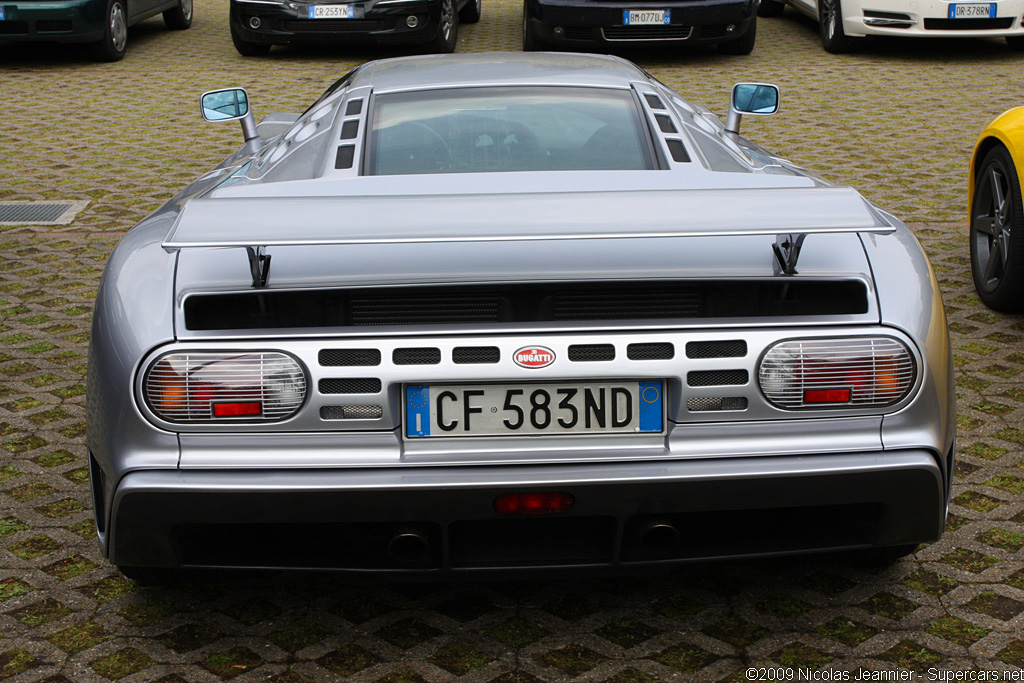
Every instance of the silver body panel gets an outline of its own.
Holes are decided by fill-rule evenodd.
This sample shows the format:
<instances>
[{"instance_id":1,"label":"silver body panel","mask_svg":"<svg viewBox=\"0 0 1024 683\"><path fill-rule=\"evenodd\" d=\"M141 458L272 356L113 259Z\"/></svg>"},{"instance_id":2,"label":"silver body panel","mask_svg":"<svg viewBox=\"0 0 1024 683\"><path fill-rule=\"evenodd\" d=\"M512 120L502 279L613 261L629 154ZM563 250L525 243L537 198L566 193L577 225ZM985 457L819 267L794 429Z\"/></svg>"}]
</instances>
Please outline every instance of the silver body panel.
<instances>
[{"instance_id":1,"label":"silver body panel","mask_svg":"<svg viewBox=\"0 0 1024 683\"><path fill-rule=\"evenodd\" d=\"M259 125L261 139L248 144L129 232L112 254L98 294L90 352L87 441L93 465L99 535L106 554L115 564L162 566L281 566L401 572L536 570L558 566L622 567L716 557L916 543L936 538L942 530L952 465L955 422L951 355L938 285L920 246L907 227L848 188L835 188L743 139L731 140L707 109L689 104L621 59L593 55L436 55L366 64L304 114L273 115ZM642 116L670 116L692 161L678 164L662 153L660 170L531 172L373 177L332 166L339 129L346 120L367 121L375 94L431 88L493 85L571 85L633 90ZM787 283L811 289L839 282L863 292L863 307L853 312L586 320L254 327L191 324L187 307L206 297L252 295L255 289L245 247L262 247L272 260L265 295L403 291L410 287L596 286L611 283ZM402 386L409 384L606 382L617 379L663 381L666 393L664 433L403 439ZM301 363L310 390L299 412L281 422L173 424L159 418L143 398L143 376L150 363L167 352L282 351ZM761 355L780 339L870 337L893 338L908 348L917 372L906 398L882 407L781 410L765 400L757 380ZM567 490L577 506L549 526L553 533L596 539L587 557L496 559L480 538L530 528L527 537L544 533L538 521L501 519L490 506L496 494ZM661 514L685 524L714 518L753 530L759 516L801 520L801 509L850 533L809 528L804 537L762 543L738 537L728 548L695 539L690 550L658 554L636 549L642 526ZM329 523L333 532L372 538L416 522L430 541L429 562L342 557L313 559L289 551L287 538ZM264 557L205 555L209 539L233 535L266 539ZM790 233L807 234L795 275L780 275L772 245ZM320 365L323 349L374 349L381 358L373 367ZM544 368L522 368L511 361L513 351L536 345L554 350L556 361ZM742 355L688 358L687 344L724 341L744 342ZM321 393L321 380L378 380L380 389L366 393ZM496 348L500 361L483 365L454 362L457 347ZM672 345L672 357L642 360L629 357L632 344ZM570 360L570 346L612 347L611 361ZM436 349L437 363L395 363L397 349ZM722 371L742 379L692 386L688 374ZM335 419L346 406L379 408L379 419ZM651 149L663 151L664 136L651 124ZM664 109L652 110L647 95L660 97ZM358 115L346 113L356 98L364 103ZM690 409L722 402L736 409ZM366 539L368 558L381 549Z\"/></svg>"}]
</instances>

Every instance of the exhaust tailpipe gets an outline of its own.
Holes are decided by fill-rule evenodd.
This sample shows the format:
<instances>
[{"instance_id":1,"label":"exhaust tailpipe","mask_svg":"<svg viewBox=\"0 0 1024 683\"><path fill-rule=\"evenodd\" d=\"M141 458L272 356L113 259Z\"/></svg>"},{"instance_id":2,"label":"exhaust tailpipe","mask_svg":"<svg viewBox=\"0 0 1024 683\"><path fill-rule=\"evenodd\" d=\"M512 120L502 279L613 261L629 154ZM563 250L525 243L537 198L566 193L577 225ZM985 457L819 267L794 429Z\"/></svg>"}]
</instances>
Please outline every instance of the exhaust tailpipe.
<instances>
[{"instance_id":1,"label":"exhaust tailpipe","mask_svg":"<svg viewBox=\"0 0 1024 683\"><path fill-rule=\"evenodd\" d=\"M414 528L406 528L395 534L388 544L388 553L391 558L401 563L415 563L423 561L428 557L430 550L430 543L422 532Z\"/></svg>"},{"instance_id":2,"label":"exhaust tailpipe","mask_svg":"<svg viewBox=\"0 0 1024 683\"><path fill-rule=\"evenodd\" d=\"M639 535L641 544L645 550L654 554L666 554L675 549L679 544L681 536L675 526L664 520L652 520L643 526Z\"/></svg>"}]
</instances>

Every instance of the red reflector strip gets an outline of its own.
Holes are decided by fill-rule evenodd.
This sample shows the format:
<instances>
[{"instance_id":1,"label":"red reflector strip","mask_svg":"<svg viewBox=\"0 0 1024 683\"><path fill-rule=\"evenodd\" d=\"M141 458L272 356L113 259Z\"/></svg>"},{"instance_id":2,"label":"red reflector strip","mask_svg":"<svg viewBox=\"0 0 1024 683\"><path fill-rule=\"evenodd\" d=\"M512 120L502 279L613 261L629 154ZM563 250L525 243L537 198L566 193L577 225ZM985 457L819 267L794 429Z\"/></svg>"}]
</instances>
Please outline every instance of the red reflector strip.
<instances>
[{"instance_id":1,"label":"red reflector strip","mask_svg":"<svg viewBox=\"0 0 1024 683\"><path fill-rule=\"evenodd\" d=\"M555 492L557 493L531 493L509 494L499 496L495 501L495 510L500 514L546 514L566 512L573 507L574 499L571 494Z\"/></svg>"},{"instance_id":2,"label":"red reflector strip","mask_svg":"<svg viewBox=\"0 0 1024 683\"><path fill-rule=\"evenodd\" d=\"M248 402L244 403L221 403L213 404L213 409L214 417L253 416L261 415L262 411L262 406L261 402Z\"/></svg>"},{"instance_id":3,"label":"red reflector strip","mask_svg":"<svg viewBox=\"0 0 1024 683\"><path fill-rule=\"evenodd\" d=\"M851 401L851 389L821 389L819 390L805 390L804 395L804 403L846 403Z\"/></svg>"}]
</instances>

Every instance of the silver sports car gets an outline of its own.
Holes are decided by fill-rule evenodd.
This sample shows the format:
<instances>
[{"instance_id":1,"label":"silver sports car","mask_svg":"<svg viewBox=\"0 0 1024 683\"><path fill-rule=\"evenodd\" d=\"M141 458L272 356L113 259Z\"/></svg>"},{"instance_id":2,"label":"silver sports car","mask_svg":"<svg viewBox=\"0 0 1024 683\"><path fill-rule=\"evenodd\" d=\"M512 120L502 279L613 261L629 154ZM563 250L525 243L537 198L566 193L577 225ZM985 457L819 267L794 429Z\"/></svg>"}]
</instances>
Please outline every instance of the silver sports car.
<instances>
[{"instance_id":1,"label":"silver sports car","mask_svg":"<svg viewBox=\"0 0 1024 683\"><path fill-rule=\"evenodd\" d=\"M955 424L951 358L942 301L928 261L909 228L850 188L832 186L738 135L741 116L775 112L779 90L765 83L736 85L725 124L626 61L614 57L566 54L471 54L404 58L367 63L336 82L303 114L271 114L256 126L244 89L204 94L201 109L209 120L241 120L246 145L125 235L111 256L98 294L90 352L88 442L98 534L106 555L130 577L150 579L182 567L292 567L448 577L574 569L624 570L705 559L844 549L893 559L942 534L953 465Z\"/></svg>"}]
</instances>

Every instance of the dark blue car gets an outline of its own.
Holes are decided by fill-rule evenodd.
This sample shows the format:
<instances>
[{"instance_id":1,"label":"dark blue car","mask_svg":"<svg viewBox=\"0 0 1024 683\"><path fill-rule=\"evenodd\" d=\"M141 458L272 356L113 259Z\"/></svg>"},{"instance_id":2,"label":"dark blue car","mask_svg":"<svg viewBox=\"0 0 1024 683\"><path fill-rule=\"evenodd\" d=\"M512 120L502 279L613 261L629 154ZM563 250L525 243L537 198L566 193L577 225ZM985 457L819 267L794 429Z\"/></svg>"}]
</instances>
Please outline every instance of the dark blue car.
<instances>
[{"instance_id":1,"label":"dark blue car","mask_svg":"<svg viewBox=\"0 0 1024 683\"><path fill-rule=\"evenodd\" d=\"M0 7L0 41L50 41L64 43L84 43L89 45L97 59L104 61L117 61L123 59L127 46L127 31L129 26L161 13L168 28L180 30L190 28L193 14L193 0L54 0L43 3L31 0L6 0Z\"/></svg>"}]
</instances>

